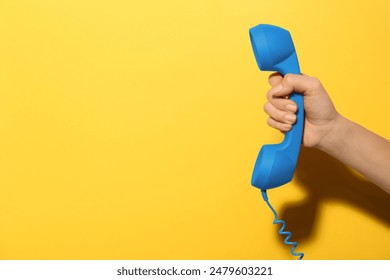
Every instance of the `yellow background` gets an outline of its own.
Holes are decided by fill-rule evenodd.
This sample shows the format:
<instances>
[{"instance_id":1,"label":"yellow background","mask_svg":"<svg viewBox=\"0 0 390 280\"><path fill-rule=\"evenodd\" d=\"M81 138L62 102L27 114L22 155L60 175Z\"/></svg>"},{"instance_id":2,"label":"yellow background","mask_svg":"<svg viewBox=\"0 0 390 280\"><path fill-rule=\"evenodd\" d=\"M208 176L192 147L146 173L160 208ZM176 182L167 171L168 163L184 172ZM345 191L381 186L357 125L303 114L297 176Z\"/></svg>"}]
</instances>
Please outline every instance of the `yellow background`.
<instances>
[{"instance_id":1,"label":"yellow background","mask_svg":"<svg viewBox=\"0 0 390 280\"><path fill-rule=\"evenodd\" d=\"M390 139L389 111L390 95L388 82L390 74L390 5L388 1L344 1L180 0L143 1L121 0L102 1L96 0L0 0L0 259L291 259L288 246L283 245L272 217L258 190L250 186L252 168L261 144L280 142L281 134L268 127L263 107L269 73L261 73L257 68L249 42L248 29L260 23L270 23L291 30L303 72L320 78L341 114ZM390 259L390 236L389 197L383 192L324 154L304 149L297 175L291 184L269 192L270 201L284 218L307 259Z\"/></svg>"}]
</instances>

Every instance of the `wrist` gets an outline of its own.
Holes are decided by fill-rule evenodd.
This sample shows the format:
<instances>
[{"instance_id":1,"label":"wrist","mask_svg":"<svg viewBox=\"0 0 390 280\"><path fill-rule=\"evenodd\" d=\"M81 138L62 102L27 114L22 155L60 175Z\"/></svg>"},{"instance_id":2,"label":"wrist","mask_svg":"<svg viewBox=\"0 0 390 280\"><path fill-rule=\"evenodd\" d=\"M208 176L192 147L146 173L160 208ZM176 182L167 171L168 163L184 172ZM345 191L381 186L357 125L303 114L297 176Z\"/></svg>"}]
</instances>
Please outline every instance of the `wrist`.
<instances>
[{"instance_id":1,"label":"wrist","mask_svg":"<svg viewBox=\"0 0 390 280\"><path fill-rule=\"evenodd\" d=\"M348 129L350 121L338 113L337 113L336 117L330 122L326 125L328 126L324 135L321 140L318 144L316 148L322 151L332 155L332 154L337 153L338 149L342 149L344 140L348 134Z\"/></svg>"}]
</instances>

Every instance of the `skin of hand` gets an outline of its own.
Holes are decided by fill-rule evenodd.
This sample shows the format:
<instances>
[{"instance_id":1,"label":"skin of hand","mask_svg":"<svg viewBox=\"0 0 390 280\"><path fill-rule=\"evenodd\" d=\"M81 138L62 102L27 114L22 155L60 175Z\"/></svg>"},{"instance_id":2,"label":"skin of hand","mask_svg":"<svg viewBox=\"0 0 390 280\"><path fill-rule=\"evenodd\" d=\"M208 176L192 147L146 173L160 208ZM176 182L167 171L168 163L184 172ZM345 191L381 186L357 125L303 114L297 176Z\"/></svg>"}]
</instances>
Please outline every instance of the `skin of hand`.
<instances>
[{"instance_id":1,"label":"skin of hand","mask_svg":"<svg viewBox=\"0 0 390 280\"><path fill-rule=\"evenodd\" d=\"M333 125L339 117L339 115L326 91L319 80L316 78L305 75L301 75L287 74L284 78L278 73L270 74L269 81L271 88L267 93L268 102L264 106L265 112L270 116L267 122L270 126L283 132L287 132L292 128L292 124L296 122L296 115L297 107L294 101L287 98L292 92L298 92L304 95L305 114L305 118L303 138L303 145L307 147L314 147L319 148L323 140L330 131Z\"/></svg>"},{"instance_id":2,"label":"skin of hand","mask_svg":"<svg viewBox=\"0 0 390 280\"><path fill-rule=\"evenodd\" d=\"M329 96L319 80L316 78L305 75L288 74L283 77L278 73L270 74L269 81L271 88L267 93L268 102L264 106L264 110L269 116L267 123L272 127L284 132L289 131L296 120L297 105L287 97L293 92L301 93L304 97L305 115L303 138L302 142L304 146L317 148L327 153L355 169L390 194L390 153L390 141L345 118L337 112Z\"/></svg>"}]
</instances>

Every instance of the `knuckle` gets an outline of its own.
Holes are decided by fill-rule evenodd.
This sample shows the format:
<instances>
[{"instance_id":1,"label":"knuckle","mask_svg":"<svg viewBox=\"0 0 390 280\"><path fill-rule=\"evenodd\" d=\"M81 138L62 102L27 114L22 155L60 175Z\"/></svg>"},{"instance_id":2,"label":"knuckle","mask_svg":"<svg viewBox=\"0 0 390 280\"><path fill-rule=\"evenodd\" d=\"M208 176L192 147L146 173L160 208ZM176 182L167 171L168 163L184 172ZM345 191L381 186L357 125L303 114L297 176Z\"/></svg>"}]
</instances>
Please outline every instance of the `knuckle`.
<instances>
[{"instance_id":1,"label":"knuckle","mask_svg":"<svg viewBox=\"0 0 390 280\"><path fill-rule=\"evenodd\" d=\"M267 120L267 124L272 127L274 127L273 123L273 119L269 117Z\"/></svg>"},{"instance_id":2,"label":"knuckle","mask_svg":"<svg viewBox=\"0 0 390 280\"><path fill-rule=\"evenodd\" d=\"M284 79L286 83L291 85L292 83L293 85L294 76L291 74L286 74L284 77Z\"/></svg>"},{"instance_id":3,"label":"knuckle","mask_svg":"<svg viewBox=\"0 0 390 280\"><path fill-rule=\"evenodd\" d=\"M311 80L310 83L310 87L314 89L320 88L322 85L321 86L321 81L316 77L311 77L310 80Z\"/></svg>"},{"instance_id":4,"label":"knuckle","mask_svg":"<svg viewBox=\"0 0 390 280\"><path fill-rule=\"evenodd\" d=\"M268 90L266 96L267 100L271 101L272 99L272 93L271 95L270 90Z\"/></svg>"},{"instance_id":5,"label":"knuckle","mask_svg":"<svg viewBox=\"0 0 390 280\"><path fill-rule=\"evenodd\" d=\"M269 107L270 103L268 102L264 104L263 108L264 112L266 112L268 115L269 109Z\"/></svg>"}]
</instances>

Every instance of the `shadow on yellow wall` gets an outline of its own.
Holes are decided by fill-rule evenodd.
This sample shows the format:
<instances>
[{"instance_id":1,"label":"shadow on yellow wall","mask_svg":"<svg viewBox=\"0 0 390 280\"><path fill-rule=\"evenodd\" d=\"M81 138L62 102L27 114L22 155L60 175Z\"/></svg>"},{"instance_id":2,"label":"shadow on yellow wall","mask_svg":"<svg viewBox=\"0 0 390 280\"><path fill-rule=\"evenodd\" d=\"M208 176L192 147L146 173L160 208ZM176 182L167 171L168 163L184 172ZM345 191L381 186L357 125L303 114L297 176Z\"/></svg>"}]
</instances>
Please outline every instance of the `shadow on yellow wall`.
<instances>
[{"instance_id":1,"label":"shadow on yellow wall","mask_svg":"<svg viewBox=\"0 0 390 280\"><path fill-rule=\"evenodd\" d=\"M372 218L377 220L387 226L390 226L390 196L385 192L375 185L361 178L352 172L344 165L332 157L318 150L314 149L302 148L296 173L296 177L298 184L302 186L307 194L307 198L300 202L287 204L281 211L281 218L286 221L290 231L292 231L294 236L294 241L305 241L311 238L315 229L320 206L325 202L337 201L349 205ZM284 242L281 236L279 241Z\"/></svg>"}]
</instances>

